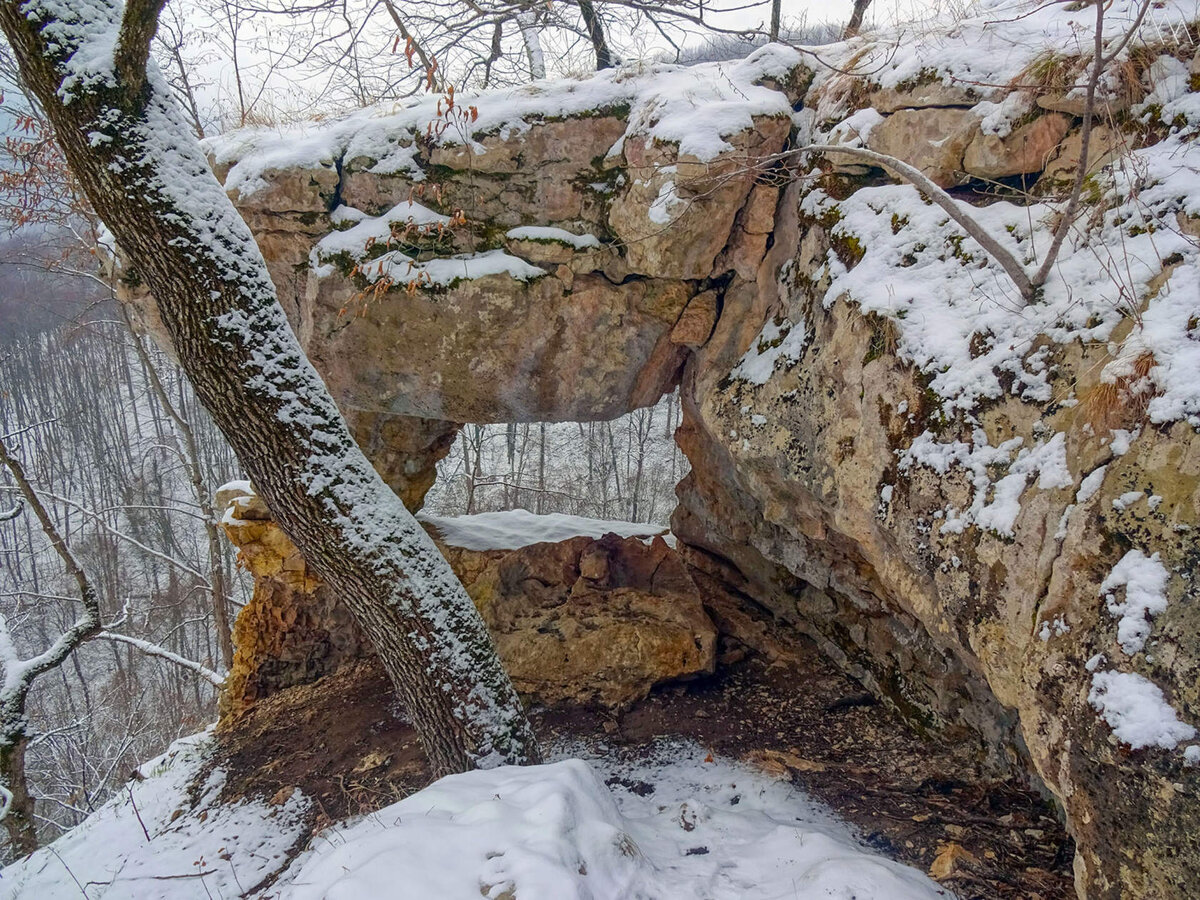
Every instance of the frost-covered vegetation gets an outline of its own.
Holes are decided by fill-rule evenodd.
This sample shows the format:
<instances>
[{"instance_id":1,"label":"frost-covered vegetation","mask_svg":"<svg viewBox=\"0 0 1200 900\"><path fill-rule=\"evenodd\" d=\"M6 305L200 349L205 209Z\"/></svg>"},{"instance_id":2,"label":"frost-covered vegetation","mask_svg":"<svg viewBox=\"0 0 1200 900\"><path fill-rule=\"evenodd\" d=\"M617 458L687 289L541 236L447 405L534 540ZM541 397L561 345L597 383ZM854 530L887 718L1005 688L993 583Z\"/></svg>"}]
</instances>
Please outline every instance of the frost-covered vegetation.
<instances>
[{"instance_id":1,"label":"frost-covered vegetation","mask_svg":"<svg viewBox=\"0 0 1200 900\"><path fill-rule=\"evenodd\" d=\"M235 459L196 401L180 372L157 349L145 344L145 358L138 355L115 306L108 304L86 324L53 329L14 341L0 348L0 435L20 435L13 442L53 521L88 573L99 596L102 619L122 632L218 670L224 667L213 603L213 570L223 575L218 586L231 613L248 599L227 543L218 544L219 556L211 557L202 504L212 498L197 496L188 465L198 465L205 493L237 469ZM37 807L38 831L47 841L80 822L124 784L130 770L171 741L209 722L216 711L213 687L182 668L151 657L129 644L95 641L81 648L58 673L37 683L28 712L32 739L26 762ZM76 586L28 510L0 524L0 609L17 653L25 659L46 648L79 606ZM193 429L199 458L193 461L172 414L180 415ZM16 498L10 478L0 478L0 506L11 507ZM151 388L154 376L161 380L163 396Z\"/></svg>"}]
</instances>

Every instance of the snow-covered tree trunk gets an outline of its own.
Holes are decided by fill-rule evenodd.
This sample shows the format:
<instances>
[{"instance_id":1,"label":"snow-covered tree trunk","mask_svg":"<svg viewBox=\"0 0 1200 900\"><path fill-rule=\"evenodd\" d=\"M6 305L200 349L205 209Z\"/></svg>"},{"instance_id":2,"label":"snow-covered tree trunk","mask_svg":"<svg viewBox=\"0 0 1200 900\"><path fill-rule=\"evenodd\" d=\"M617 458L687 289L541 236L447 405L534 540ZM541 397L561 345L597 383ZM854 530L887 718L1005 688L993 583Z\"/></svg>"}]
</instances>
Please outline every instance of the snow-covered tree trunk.
<instances>
[{"instance_id":1,"label":"snow-covered tree trunk","mask_svg":"<svg viewBox=\"0 0 1200 900\"><path fill-rule=\"evenodd\" d=\"M531 78L535 80L544 79L546 75L546 68L544 55L539 36L537 18L533 12L527 9L516 12L516 19L524 44L530 68Z\"/></svg>"},{"instance_id":2,"label":"snow-covered tree trunk","mask_svg":"<svg viewBox=\"0 0 1200 900\"><path fill-rule=\"evenodd\" d=\"M69 163L89 199L128 259L128 277L140 279L152 291L181 363L199 397L229 441L273 515L309 562L341 596L375 645L438 775L482 765L536 761L539 752L520 704L475 607L432 542L359 451L322 380L305 357L279 305L266 266L250 232L212 174L200 148L157 69L146 62L163 0L133 0L123 9L112 0L2 0L0 21L26 82L46 110Z\"/></svg>"}]
</instances>

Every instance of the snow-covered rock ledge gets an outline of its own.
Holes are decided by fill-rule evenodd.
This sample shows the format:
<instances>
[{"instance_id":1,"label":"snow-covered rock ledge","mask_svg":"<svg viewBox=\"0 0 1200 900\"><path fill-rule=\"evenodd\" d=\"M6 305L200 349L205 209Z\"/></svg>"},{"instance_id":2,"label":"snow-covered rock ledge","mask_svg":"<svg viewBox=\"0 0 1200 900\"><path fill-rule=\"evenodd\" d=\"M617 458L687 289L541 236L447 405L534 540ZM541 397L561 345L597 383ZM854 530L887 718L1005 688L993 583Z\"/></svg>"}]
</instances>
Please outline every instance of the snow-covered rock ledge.
<instances>
[{"instance_id":1,"label":"snow-covered rock ledge","mask_svg":"<svg viewBox=\"0 0 1200 900\"><path fill-rule=\"evenodd\" d=\"M1039 779L1058 800L1078 845L1078 889L1090 897L1186 895L1199 869L1200 598L1194 576L1200 520L1200 141L1195 0L1155 3L1104 79L1079 223L1035 302L1023 303L993 259L913 189L843 153L803 161L794 178L761 171L787 143L835 142L896 155L971 203L978 222L1026 266L1045 257L1057 203L1080 155L1081 77L1090 49L1095 7L987 0L965 17L802 52L774 46L737 65L647 68L459 100L480 113L465 130L424 138L437 98L280 133L261 129L214 139L211 157L257 234L293 322L378 466L415 508L458 422L600 419L646 404L680 383L686 416L680 439L693 464L672 527L690 564L721 575L818 642L834 660L922 727L974 741L990 766ZM1104 12L1113 49L1140 5L1116 0Z\"/></svg>"}]
</instances>

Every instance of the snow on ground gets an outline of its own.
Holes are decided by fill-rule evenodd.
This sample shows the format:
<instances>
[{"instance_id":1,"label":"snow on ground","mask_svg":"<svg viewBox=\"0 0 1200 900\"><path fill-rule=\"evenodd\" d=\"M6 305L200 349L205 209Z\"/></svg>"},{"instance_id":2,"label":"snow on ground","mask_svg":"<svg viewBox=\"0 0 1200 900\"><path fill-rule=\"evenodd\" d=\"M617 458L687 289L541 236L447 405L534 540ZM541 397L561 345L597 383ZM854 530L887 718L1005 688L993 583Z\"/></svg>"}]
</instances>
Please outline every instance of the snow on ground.
<instances>
[{"instance_id":1,"label":"snow on ground","mask_svg":"<svg viewBox=\"0 0 1200 900\"><path fill-rule=\"evenodd\" d=\"M327 831L294 866L280 888L280 896L298 900L370 898L397 900L518 897L522 900L796 900L856 897L860 900L924 900L949 896L921 873L867 852L843 822L785 782L772 779L731 760L713 760L693 742L661 743L647 759L623 764L579 746L562 747L558 755L592 755L589 761L569 757L540 767L495 769L448 777L419 793L349 825ZM604 783L616 779L611 793Z\"/></svg>"},{"instance_id":2,"label":"snow on ground","mask_svg":"<svg viewBox=\"0 0 1200 900\"><path fill-rule=\"evenodd\" d=\"M418 520L434 528L439 539L448 545L476 551L493 550L512 550L542 542L559 542L582 536L597 538L613 532L623 537L647 537L666 534L668 528L659 525L594 519L562 514L535 514L523 509L454 517L444 517L418 513Z\"/></svg>"},{"instance_id":3,"label":"snow on ground","mask_svg":"<svg viewBox=\"0 0 1200 900\"><path fill-rule=\"evenodd\" d=\"M234 898L256 888L286 863L292 847L304 838L308 801L297 792L276 805L247 800L225 805L214 804L225 778L218 768L207 777L193 805L188 786L205 765L213 745L210 731L176 741L165 754L143 765L125 793L118 794L66 835L20 862L0 870L0 900L79 900L80 896L96 900L192 900L196 898Z\"/></svg>"},{"instance_id":4,"label":"snow on ground","mask_svg":"<svg viewBox=\"0 0 1200 900\"><path fill-rule=\"evenodd\" d=\"M219 770L209 776L193 805L188 788L213 748L211 732L178 741L167 754L142 767L144 777L63 838L0 873L0 898L186 900L244 897L278 900L471 900L515 896L523 900L761 900L932 900L951 896L918 871L883 858L866 849L846 823L790 785L729 759L715 759L693 741L663 741L635 760L617 761L615 750L572 744L556 748L553 762L538 767L506 767L451 776L373 814L325 829L268 887L261 883L287 863L288 850L304 839L306 801L297 793L276 807L261 802L215 803L223 779Z\"/></svg>"}]
</instances>

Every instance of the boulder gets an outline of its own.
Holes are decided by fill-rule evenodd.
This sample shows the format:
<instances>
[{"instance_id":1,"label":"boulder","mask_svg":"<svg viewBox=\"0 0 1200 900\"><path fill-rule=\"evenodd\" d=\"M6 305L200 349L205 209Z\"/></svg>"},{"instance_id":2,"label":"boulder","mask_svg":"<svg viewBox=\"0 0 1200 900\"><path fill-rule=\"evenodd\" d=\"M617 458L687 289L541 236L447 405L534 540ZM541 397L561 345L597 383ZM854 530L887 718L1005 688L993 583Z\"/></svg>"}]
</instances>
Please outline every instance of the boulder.
<instances>
[{"instance_id":1,"label":"boulder","mask_svg":"<svg viewBox=\"0 0 1200 900\"><path fill-rule=\"evenodd\" d=\"M625 244L628 264L633 272L658 277L697 279L709 276L716 258L729 239L734 220L754 187L756 165L781 150L791 128L787 119L759 117L754 126L728 138L731 149L708 161L679 155L676 147L648 138L628 138L624 145L626 187L610 205L609 224L617 238ZM764 227L761 209L754 214L757 227ZM759 196L755 202L760 206L770 198Z\"/></svg>"},{"instance_id":2,"label":"boulder","mask_svg":"<svg viewBox=\"0 0 1200 900\"><path fill-rule=\"evenodd\" d=\"M655 684L712 673L715 663L716 630L704 610L699 592L681 558L658 537L649 542L610 534L602 538L578 537L558 543L539 543L513 550L470 550L438 542L439 546L482 614L506 668L519 692L532 701L548 704L591 704L618 709L644 697ZM272 520L260 500L243 487L223 492L225 533L238 548L240 563L254 576L254 595L235 621L235 661L222 696L222 711L227 725L259 699L296 684L310 683L350 659L372 656L374 651L340 600L306 564L295 547Z\"/></svg>"},{"instance_id":3,"label":"boulder","mask_svg":"<svg viewBox=\"0 0 1200 900\"><path fill-rule=\"evenodd\" d=\"M680 344L693 349L700 347L707 341L717 321L717 294L713 291L706 291L692 298L684 310L671 332L672 343Z\"/></svg>"},{"instance_id":4,"label":"boulder","mask_svg":"<svg viewBox=\"0 0 1200 900\"><path fill-rule=\"evenodd\" d=\"M934 108L930 109L901 109L873 127L867 141L868 149L898 158L920 170L940 187L947 188L964 183L969 179L963 169L963 155L979 130L979 118L969 110L954 108Z\"/></svg>"},{"instance_id":5,"label":"boulder","mask_svg":"<svg viewBox=\"0 0 1200 900\"><path fill-rule=\"evenodd\" d=\"M1074 130L1062 141L1048 162L1038 183L1039 189L1052 189L1066 187L1073 183L1079 162L1082 148L1080 131ZM1087 174L1096 172L1113 159L1126 140L1120 133L1107 126L1097 124L1092 127L1089 143Z\"/></svg>"},{"instance_id":6,"label":"boulder","mask_svg":"<svg viewBox=\"0 0 1200 900\"><path fill-rule=\"evenodd\" d=\"M1038 106L1044 110L1062 113L1075 118L1083 116L1086 100L1083 90L1075 90L1068 92L1056 92L1040 95L1036 101ZM1095 98L1094 105L1095 114L1099 120L1107 120L1128 110L1132 99L1128 91L1105 96L1099 95Z\"/></svg>"},{"instance_id":7,"label":"boulder","mask_svg":"<svg viewBox=\"0 0 1200 900\"><path fill-rule=\"evenodd\" d=\"M981 132L974 137L964 155L963 166L968 173L979 178L992 179L1041 172L1057 150L1070 125L1069 117L1051 112L1022 125L1003 138Z\"/></svg>"},{"instance_id":8,"label":"boulder","mask_svg":"<svg viewBox=\"0 0 1200 900\"><path fill-rule=\"evenodd\" d=\"M868 97L867 104L885 115L904 109L963 107L968 109L983 99L980 88L950 84L933 77L912 86L882 88L871 93Z\"/></svg>"},{"instance_id":9,"label":"boulder","mask_svg":"<svg viewBox=\"0 0 1200 900\"><path fill-rule=\"evenodd\" d=\"M645 696L653 685L712 672L715 664L716 631L703 608L698 591L680 557L658 537L648 546L637 538L621 538L611 534L598 540L582 536L556 544L537 544L514 551L493 551L484 567L466 559L474 552L448 547L445 554L457 572L475 571L463 581L492 633L502 660L519 693L545 703L595 704L620 709Z\"/></svg>"}]
</instances>

